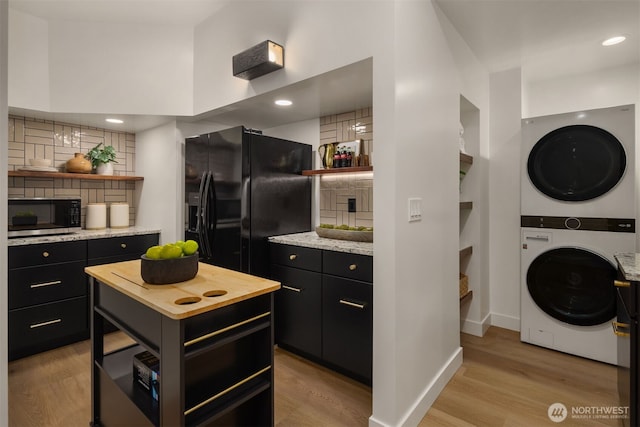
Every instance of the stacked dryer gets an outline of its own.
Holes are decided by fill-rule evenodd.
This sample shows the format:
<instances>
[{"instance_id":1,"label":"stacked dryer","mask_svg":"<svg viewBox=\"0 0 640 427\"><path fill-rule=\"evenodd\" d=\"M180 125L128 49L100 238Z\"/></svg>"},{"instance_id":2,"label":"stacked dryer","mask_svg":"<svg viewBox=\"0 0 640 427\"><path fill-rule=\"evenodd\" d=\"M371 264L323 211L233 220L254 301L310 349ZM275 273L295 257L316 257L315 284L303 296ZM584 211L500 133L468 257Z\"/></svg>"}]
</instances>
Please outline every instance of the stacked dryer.
<instances>
[{"instance_id":1,"label":"stacked dryer","mask_svg":"<svg viewBox=\"0 0 640 427\"><path fill-rule=\"evenodd\" d=\"M525 119L522 122L521 240L521 341L612 364L617 363L616 338L610 323L616 315L616 292L613 283L616 276L615 252L635 252L635 113L633 105Z\"/></svg>"}]
</instances>

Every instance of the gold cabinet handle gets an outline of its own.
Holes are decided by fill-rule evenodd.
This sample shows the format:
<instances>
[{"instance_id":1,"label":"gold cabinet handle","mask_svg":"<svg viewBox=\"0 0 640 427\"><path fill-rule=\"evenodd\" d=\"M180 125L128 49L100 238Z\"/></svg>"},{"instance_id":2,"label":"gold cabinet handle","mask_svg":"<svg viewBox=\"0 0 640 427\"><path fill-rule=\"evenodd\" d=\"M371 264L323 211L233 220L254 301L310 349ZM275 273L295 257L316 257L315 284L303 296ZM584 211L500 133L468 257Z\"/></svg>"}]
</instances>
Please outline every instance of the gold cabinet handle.
<instances>
[{"instance_id":1,"label":"gold cabinet handle","mask_svg":"<svg viewBox=\"0 0 640 427\"><path fill-rule=\"evenodd\" d=\"M58 323L62 322L61 321L61 319L59 318L57 319L56 319L39 323L33 324L30 325L31 330L32 329L50 325Z\"/></svg>"},{"instance_id":2,"label":"gold cabinet handle","mask_svg":"<svg viewBox=\"0 0 640 427\"><path fill-rule=\"evenodd\" d=\"M626 281L614 280L614 285L615 287L626 288L630 287L630 282Z\"/></svg>"},{"instance_id":3,"label":"gold cabinet handle","mask_svg":"<svg viewBox=\"0 0 640 427\"><path fill-rule=\"evenodd\" d=\"M32 284L30 286L31 289L49 286L61 284L62 282L61 280L57 280L55 281L44 282L40 283Z\"/></svg>"},{"instance_id":4,"label":"gold cabinet handle","mask_svg":"<svg viewBox=\"0 0 640 427\"><path fill-rule=\"evenodd\" d=\"M341 304L346 305L360 309L364 309L365 308L365 304L360 304L349 301L348 300L340 299L339 302Z\"/></svg>"},{"instance_id":5,"label":"gold cabinet handle","mask_svg":"<svg viewBox=\"0 0 640 427\"><path fill-rule=\"evenodd\" d=\"M301 291L301 289L285 285L282 285L282 288L285 289L296 292L300 293Z\"/></svg>"},{"instance_id":6,"label":"gold cabinet handle","mask_svg":"<svg viewBox=\"0 0 640 427\"><path fill-rule=\"evenodd\" d=\"M46 258L49 257L50 253L49 255L49 252L45 251L42 253L42 256Z\"/></svg>"},{"instance_id":7,"label":"gold cabinet handle","mask_svg":"<svg viewBox=\"0 0 640 427\"><path fill-rule=\"evenodd\" d=\"M126 243L121 243L120 245L122 249L125 249L127 247Z\"/></svg>"},{"instance_id":8,"label":"gold cabinet handle","mask_svg":"<svg viewBox=\"0 0 640 427\"><path fill-rule=\"evenodd\" d=\"M353 264L349 265L349 270L352 271L356 270L357 269L357 265L356 264Z\"/></svg>"},{"instance_id":9,"label":"gold cabinet handle","mask_svg":"<svg viewBox=\"0 0 640 427\"><path fill-rule=\"evenodd\" d=\"M630 325L628 324L615 321L613 321L612 324L613 332L616 336L623 337L629 337L631 333L622 331L621 332L620 328L629 328Z\"/></svg>"},{"instance_id":10,"label":"gold cabinet handle","mask_svg":"<svg viewBox=\"0 0 640 427\"><path fill-rule=\"evenodd\" d=\"M289 259L293 261L294 260L298 257L297 256L296 254L291 254L289 257Z\"/></svg>"}]
</instances>

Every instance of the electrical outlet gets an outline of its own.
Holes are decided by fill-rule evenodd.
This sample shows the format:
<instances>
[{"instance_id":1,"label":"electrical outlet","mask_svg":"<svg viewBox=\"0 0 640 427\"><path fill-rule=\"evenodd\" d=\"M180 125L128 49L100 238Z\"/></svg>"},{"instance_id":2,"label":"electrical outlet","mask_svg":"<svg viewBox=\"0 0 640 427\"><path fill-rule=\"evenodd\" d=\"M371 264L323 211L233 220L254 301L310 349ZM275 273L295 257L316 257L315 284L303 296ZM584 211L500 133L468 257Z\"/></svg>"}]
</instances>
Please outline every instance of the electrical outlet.
<instances>
[{"instance_id":1,"label":"electrical outlet","mask_svg":"<svg viewBox=\"0 0 640 427\"><path fill-rule=\"evenodd\" d=\"M354 198L349 198L348 201L348 212L356 212L356 199Z\"/></svg>"}]
</instances>

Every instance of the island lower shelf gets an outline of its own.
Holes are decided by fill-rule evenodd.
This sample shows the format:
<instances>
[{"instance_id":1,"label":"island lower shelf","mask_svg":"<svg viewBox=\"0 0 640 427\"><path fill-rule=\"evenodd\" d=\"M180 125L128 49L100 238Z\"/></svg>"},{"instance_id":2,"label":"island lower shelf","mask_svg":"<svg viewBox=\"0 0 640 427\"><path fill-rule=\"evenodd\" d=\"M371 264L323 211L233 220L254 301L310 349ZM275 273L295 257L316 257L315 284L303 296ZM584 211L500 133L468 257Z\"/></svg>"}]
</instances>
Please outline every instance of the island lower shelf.
<instances>
[{"instance_id":1,"label":"island lower shelf","mask_svg":"<svg viewBox=\"0 0 640 427\"><path fill-rule=\"evenodd\" d=\"M228 293L234 294L234 287L244 288L250 297L229 301L221 306L210 303L213 308L196 310L186 316L170 316L154 309L156 301L179 290L185 294L194 289L202 278L227 273L216 267L201 264L202 271L192 280L169 286L138 285L110 277L109 271L122 271L136 262L87 267L91 280L92 332L92 425L140 425L144 426L227 425L273 425L273 302L272 291L280 287L278 283L235 272L229 272L234 281L227 282ZM157 397L135 380L137 369L133 364L134 357L146 352L157 361L158 381L156 385ZM104 352L104 320L108 320L134 340L135 344L109 353ZM257 289L250 288L255 280ZM220 287L221 282L210 285ZM143 300L152 300L148 305ZM127 294L137 291L136 295Z\"/></svg>"}]
</instances>

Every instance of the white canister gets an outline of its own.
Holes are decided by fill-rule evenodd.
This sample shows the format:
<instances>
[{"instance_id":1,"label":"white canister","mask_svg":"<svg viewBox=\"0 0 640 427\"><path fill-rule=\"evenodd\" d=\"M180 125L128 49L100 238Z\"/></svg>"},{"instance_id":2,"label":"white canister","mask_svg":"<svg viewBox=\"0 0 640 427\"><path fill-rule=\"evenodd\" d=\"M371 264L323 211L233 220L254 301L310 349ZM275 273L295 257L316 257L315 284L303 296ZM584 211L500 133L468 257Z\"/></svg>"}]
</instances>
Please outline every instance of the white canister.
<instances>
[{"instance_id":1,"label":"white canister","mask_svg":"<svg viewBox=\"0 0 640 427\"><path fill-rule=\"evenodd\" d=\"M110 206L110 228L125 228L129 227L129 207L128 203L112 203Z\"/></svg>"},{"instance_id":2,"label":"white canister","mask_svg":"<svg viewBox=\"0 0 640 427\"><path fill-rule=\"evenodd\" d=\"M94 230L105 229L107 222L107 207L105 203L91 203L86 205L86 215L85 228L88 230Z\"/></svg>"}]
</instances>

